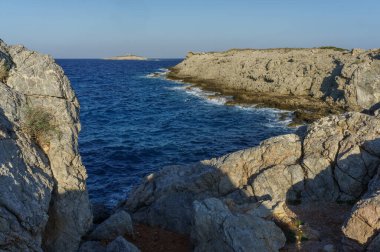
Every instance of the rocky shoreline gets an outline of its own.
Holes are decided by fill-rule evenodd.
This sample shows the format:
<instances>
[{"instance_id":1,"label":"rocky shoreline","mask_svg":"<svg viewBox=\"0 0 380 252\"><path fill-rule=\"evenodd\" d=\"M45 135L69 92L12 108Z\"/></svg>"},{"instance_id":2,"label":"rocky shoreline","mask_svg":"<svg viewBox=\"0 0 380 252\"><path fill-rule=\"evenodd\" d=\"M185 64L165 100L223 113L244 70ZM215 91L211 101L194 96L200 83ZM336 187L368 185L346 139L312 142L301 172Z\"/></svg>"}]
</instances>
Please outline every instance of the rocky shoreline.
<instances>
[{"instance_id":1,"label":"rocky shoreline","mask_svg":"<svg viewBox=\"0 0 380 252\"><path fill-rule=\"evenodd\" d=\"M142 185L135 190L122 208L129 210L136 221L191 235L195 246L195 251L249 251L249 248L255 248L259 251L276 251L285 246L286 242L283 232L289 232L273 224L283 222L285 226L291 226L290 231L295 233L295 217L289 214L288 208L297 205L304 208L304 212L315 211L315 205L322 207L328 204L337 204L329 214L334 215L334 208L340 204L354 204L351 211L346 212L347 216L344 223L340 223L343 232L338 243L320 235L314 236L319 231L310 229L307 223L300 226L302 234L307 241L300 244L307 247L309 242L313 242L313 252L328 245L341 249L355 247L360 252L376 236L380 227L378 193L380 158L380 117L366 115L359 113L349 113L339 116L332 116L321 119L307 127L301 127L297 133L268 139L259 146L186 166L177 166L167 167L158 172L147 177ZM243 233L250 233L249 238ZM260 231L255 230L260 226Z\"/></svg>"},{"instance_id":2,"label":"rocky shoreline","mask_svg":"<svg viewBox=\"0 0 380 252\"><path fill-rule=\"evenodd\" d=\"M234 50L223 53L191 54L181 63L172 69L168 77L188 81L226 92L230 90L243 100L286 108L296 108L311 112L322 111L321 115L350 111L339 115L330 115L298 128L297 132L268 139L256 147L187 165L166 167L148 176L134 190L128 199L110 213L94 208L89 202L86 184L86 172L78 152L79 104L68 79L52 58L29 50L22 46L9 46L0 41L0 251L134 251L151 246L158 251L188 249L196 251L380 251L380 112L377 108L380 101L379 50L342 52L334 49L305 49L295 50L283 49L258 51ZM172 245L165 248L158 241Z\"/></svg>"},{"instance_id":3,"label":"rocky shoreline","mask_svg":"<svg viewBox=\"0 0 380 252\"><path fill-rule=\"evenodd\" d=\"M179 80L196 85L206 90L217 91L224 95L233 96L234 103L255 104L262 106L296 111L294 118L296 123L304 122L309 123L326 115L337 114L347 111L354 111L373 110L378 107L370 107L379 102L380 93L378 77L380 73L380 53L379 49L368 50L354 49L350 51L337 48L285 49L248 50L240 50L236 49L218 53L189 53L184 61L170 69L167 78L174 80Z\"/></svg>"}]
</instances>

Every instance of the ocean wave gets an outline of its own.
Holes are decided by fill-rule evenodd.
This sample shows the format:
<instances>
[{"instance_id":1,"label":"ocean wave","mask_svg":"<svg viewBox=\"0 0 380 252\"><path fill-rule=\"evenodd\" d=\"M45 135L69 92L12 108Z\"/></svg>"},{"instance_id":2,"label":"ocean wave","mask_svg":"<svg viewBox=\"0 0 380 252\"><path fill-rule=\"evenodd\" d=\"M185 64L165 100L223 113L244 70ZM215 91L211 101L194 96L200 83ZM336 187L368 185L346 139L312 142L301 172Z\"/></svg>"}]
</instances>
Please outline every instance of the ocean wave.
<instances>
[{"instance_id":1,"label":"ocean wave","mask_svg":"<svg viewBox=\"0 0 380 252\"><path fill-rule=\"evenodd\" d=\"M205 102L217 105L224 105L229 101L233 98L232 97L220 95L218 92L208 91L202 90L201 88L195 87L189 84L185 84L181 86L170 87L169 89L172 90L178 90L183 91L190 95L203 99Z\"/></svg>"},{"instance_id":2,"label":"ocean wave","mask_svg":"<svg viewBox=\"0 0 380 252\"><path fill-rule=\"evenodd\" d=\"M145 76L145 77L150 78L164 78L167 74L169 71L168 69L164 68L159 68L156 72L150 73Z\"/></svg>"},{"instance_id":3,"label":"ocean wave","mask_svg":"<svg viewBox=\"0 0 380 252\"><path fill-rule=\"evenodd\" d=\"M292 121L292 111L284 110L273 108L259 107L254 104L244 105L246 104L232 104L232 106L238 109L252 112L258 114L265 114L269 119L270 117L270 122L263 124L266 126L271 128L276 127L287 127ZM225 105L234 100L232 96L224 96L217 92L209 91L204 90L198 87L195 87L190 84L184 84L180 86L168 87L169 90L181 91L185 92L190 95L198 97L204 100L205 102L216 105Z\"/></svg>"}]
</instances>

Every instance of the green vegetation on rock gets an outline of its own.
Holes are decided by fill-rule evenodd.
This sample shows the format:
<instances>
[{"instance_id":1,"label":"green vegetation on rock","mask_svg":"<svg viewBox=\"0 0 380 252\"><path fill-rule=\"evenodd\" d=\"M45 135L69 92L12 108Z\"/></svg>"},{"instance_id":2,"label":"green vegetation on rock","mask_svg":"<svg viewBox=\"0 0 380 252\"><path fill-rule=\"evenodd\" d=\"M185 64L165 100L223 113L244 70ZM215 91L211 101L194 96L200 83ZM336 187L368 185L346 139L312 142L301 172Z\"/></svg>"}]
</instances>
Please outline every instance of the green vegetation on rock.
<instances>
[{"instance_id":1,"label":"green vegetation on rock","mask_svg":"<svg viewBox=\"0 0 380 252\"><path fill-rule=\"evenodd\" d=\"M27 107L26 110L25 120L22 127L26 133L30 135L32 139L36 141L37 144L43 147L50 144L50 141L53 136L60 136L61 134L55 121L54 115L49 111L44 108L40 107Z\"/></svg>"}]
</instances>

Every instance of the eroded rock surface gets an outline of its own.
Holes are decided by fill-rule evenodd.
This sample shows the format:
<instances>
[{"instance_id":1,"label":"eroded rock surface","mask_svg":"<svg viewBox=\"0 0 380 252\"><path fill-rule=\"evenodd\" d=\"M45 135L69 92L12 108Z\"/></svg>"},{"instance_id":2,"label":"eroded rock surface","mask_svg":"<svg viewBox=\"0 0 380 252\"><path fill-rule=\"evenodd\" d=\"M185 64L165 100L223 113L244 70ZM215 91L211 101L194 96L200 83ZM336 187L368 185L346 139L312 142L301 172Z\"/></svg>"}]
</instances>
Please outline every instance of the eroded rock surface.
<instances>
[{"instance_id":1,"label":"eroded rock surface","mask_svg":"<svg viewBox=\"0 0 380 252\"><path fill-rule=\"evenodd\" d=\"M209 198L200 202L194 200L194 222L191 235L195 242L195 247L194 251L261 251L277 251L284 246L286 239L280 228L276 226L273 222L264 219L254 214L246 213L237 213L233 214L230 210L221 200L214 198Z\"/></svg>"},{"instance_id":2,"label":"eroded rock surface","mask_svg":"<svg viewBox=\"0 0 380 252\"><path fill-rule=\"evenodd\" d=\"M377 234L379 214L372 211L374 204L378 208L373 189L368 190L368 184L372 189L376 183L368 183L375 178L380 166L380 117L351 112L338 116L330 116L319 120L307 127L301 127L297 133L271 138L263 142L257 147L240 151L216 158L185 166L175 166L167 167L156 173L147 176L141 185L134 190L124 207L133 213L133 218L138 221L184 233L192 233L197 226L196 219L207 218L207 211L202 215L202 211L194 210L194 205L202 206L203 202L209 198L217 198L224 201L232 215L247 214L267 218L275 213L281 203L324 202L348 202L359 201L351 218L371 211L369 218L376 217L368 234L361 234L366 237ZM200 235L195 235L195 243L202 243ZM263 226L271 226L272 221L262 222ZM353 236L351 239L361 242L363 238ZM369 207L360 212L364 205ZM358 227L354 225L352 234ZM216 244L221 245L221 240Z\"/></svg>"},{"instance_id":3,"label":"eroded rock surface","mask_svg":"<svg viewBox=\"0 0 380 252\"><path fill-rule=\"evenodd\" d=\"M0 181L0 250L19 251L77 251L82 236L86 233L90 226L92 217L85 183L86 173L81 161L78 150L78 133L80 129L79 116L79 104L67 78L61 69L50 56L42 55L29 50L22 46L8 46L0 40ZM28 108L39 108L52 114L58 128L59 134L52 135L47 144L41 147L24 129Z\"/></svg>"},{"instance_id":4,"label":"eroded rock surface","mask_svg":"<svg viewBox=\"0 0 380 252\"><path fill-rule=\"evenodd\" d=\"M211 89L234 95L237 102L250 102L288 109L304 109L323 114L333 111L348 110L360 111L364 109L370 109L380 103L380 49L343 51L334 49L278 49L256 50L230 50L225 52L205 53L189 53L185 60L170 70L169 78L182 80L199 85L207 89Z\"/></svg>"},{"instance_id":5,"label":"eroded rock surface","mask_svg":"<svg viewBox=\"0 0 380 252\"><path fill-rule=\"evenodd\" d=\"M380 179L378 174L370 183L368 191L356 204L352 210L350 216L347 220L343 227L343 232L345 233L346 237L356 241L364 245L370 242L374 239L380 230ZM378 242L379 238L372 242L372 247L377 246Z\"/></svg>"}]
</instances>

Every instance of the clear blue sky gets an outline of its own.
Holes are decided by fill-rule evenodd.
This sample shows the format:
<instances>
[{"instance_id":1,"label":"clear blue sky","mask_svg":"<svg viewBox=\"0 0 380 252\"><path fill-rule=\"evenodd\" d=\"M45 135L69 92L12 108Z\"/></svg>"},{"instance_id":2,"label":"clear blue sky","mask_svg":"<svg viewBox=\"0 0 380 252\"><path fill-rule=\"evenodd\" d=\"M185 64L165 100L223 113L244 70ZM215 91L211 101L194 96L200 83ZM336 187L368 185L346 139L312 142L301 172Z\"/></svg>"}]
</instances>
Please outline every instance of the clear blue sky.
<instances>
[{"instance_id":1,"label":"clear blue sky","mask_svg":"<svg viewBox=\"0 0 380 252\"><path fill-rule=\"evenodd\" d=\"M380 47L380 0L204 0L1 0L0 5L0 38L11 44L23 44L34 50L50 54L57 58L95 58L130 53L151 57L184 57L187 51L217 51L232 48L310 47L329 45L348 48L360 47L365 48Z\"/></svg>"}]
</instances>

